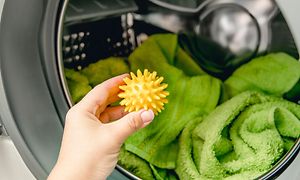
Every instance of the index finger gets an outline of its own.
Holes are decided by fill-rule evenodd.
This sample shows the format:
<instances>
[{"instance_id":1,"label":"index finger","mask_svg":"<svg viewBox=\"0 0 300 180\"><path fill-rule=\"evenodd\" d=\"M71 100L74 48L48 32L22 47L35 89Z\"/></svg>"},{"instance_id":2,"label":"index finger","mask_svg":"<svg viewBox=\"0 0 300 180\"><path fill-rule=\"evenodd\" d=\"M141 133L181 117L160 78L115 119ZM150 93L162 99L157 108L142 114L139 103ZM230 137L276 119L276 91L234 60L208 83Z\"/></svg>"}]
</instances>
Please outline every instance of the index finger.
<instances>
[{"instance_id":1,"label":"index finger","mask_svg":"<svg viewBox=\"0 0 300 180\"><path fill-rule=\"evenodd\" d=\"M122 80L130 75L127 74L123 74L107 80L93 88L78 104L78 105L86 111L87 111L93 114L97 114L95 113L100 110L98 109L104 109L99 111L103 111L106 108L108 99L110 99L114 96L118 96L117 95L120 91L119 86L124 84L126 83Z\"/></svg>"}]
</instances>

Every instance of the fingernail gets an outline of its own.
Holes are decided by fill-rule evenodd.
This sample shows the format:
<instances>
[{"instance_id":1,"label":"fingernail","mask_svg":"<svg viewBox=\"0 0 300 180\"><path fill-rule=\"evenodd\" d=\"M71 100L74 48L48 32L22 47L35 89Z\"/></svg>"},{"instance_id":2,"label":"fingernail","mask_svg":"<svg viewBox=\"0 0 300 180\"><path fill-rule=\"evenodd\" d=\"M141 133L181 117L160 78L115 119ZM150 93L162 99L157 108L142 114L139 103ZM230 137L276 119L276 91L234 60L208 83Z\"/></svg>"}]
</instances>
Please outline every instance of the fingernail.
<instances>
[{"instance_id":1,"label":"fingernail","mask_svg":"<svg viewBox=\"0 0 300 180\"><path fill-rule=\"evenodd\" d=\"M144 124L153 120L154 118L154 114L152 110L146 110L148 111L143 111L141 114L141 118Z\"/></svg>"}]
</instances>

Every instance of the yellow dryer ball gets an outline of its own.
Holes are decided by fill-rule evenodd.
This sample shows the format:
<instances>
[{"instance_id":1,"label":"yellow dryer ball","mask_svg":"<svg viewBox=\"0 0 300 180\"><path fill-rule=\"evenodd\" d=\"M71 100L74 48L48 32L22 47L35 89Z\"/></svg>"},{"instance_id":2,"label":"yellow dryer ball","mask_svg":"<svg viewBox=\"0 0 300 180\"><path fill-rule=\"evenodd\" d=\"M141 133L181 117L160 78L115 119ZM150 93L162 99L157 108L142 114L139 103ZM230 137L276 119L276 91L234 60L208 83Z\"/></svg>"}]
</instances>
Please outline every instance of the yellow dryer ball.
<instances>
[{"instance_id":1,"label":"yellow dryer ball","mask_svg":"<svg viewBox=\"0 0 300 180\"><path fill-rule=\"evenodd\" d=\"M156 115L164 109L164 104L169 101L165 98L169 95L169 92L163 90L169 86L165 83L161 84L162 80L163 82L163 77L157 77L157 72L150 73L146 68L143 75L139 69L137 72L137 76L131 72L131 79L127 77L123 79L126 84L119 87L124 92L119 93L119 98L124 98L120 103L120 105L125 105L125 111L130 112L134 111L138 111L142 109L146 109L147 110L151 109L154 113Z\"/></svg>"}]
</instances>

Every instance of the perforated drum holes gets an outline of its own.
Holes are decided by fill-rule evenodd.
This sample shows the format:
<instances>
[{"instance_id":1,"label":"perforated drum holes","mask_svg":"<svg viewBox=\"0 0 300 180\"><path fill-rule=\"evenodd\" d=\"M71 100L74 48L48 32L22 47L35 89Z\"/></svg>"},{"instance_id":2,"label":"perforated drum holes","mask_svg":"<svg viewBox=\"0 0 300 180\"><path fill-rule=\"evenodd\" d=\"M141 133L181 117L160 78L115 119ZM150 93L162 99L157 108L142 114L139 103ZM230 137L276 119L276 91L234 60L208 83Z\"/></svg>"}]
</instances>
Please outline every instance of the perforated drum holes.
<instances>
[{"instance_id":1,"label":"perforated drum holes","mask_svg":"<svg viewBox=\"0 0 300 180\"><path fill-rule=\"evenodd\" d=\"M84 60L86 59L86 55L85 50L86 44L83 42L87 39L85 38L90 35L90 32L79 32L77 33L67 34L63 36L63 55L64 63L72 63L76 61Z\"/></svg>"}]
</instances>

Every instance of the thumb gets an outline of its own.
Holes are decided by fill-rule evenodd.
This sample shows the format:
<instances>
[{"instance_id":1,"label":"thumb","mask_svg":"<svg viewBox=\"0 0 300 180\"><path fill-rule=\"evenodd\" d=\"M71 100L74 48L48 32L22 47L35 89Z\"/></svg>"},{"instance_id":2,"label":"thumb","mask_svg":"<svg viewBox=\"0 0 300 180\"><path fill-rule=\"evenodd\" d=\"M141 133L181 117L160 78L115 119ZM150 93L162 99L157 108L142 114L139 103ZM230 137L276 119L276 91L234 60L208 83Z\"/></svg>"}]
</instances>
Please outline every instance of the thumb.
<instances>
[{"instance_id":1,"label":"thumb","mask_svg":"<svg viewBox=\"0 0 300 180\"><path fill-rule=\"evenodd\" d=\"M109 128L112 135L118 142L122 144L129 136L138 130L146 126L151 123L151 122L154 118L154 114L152 110L143 110L136 112L132 112L128 114L120 119L111 123L107 124L107 125L111 127Z\"/></svg>"}]
</instances>

